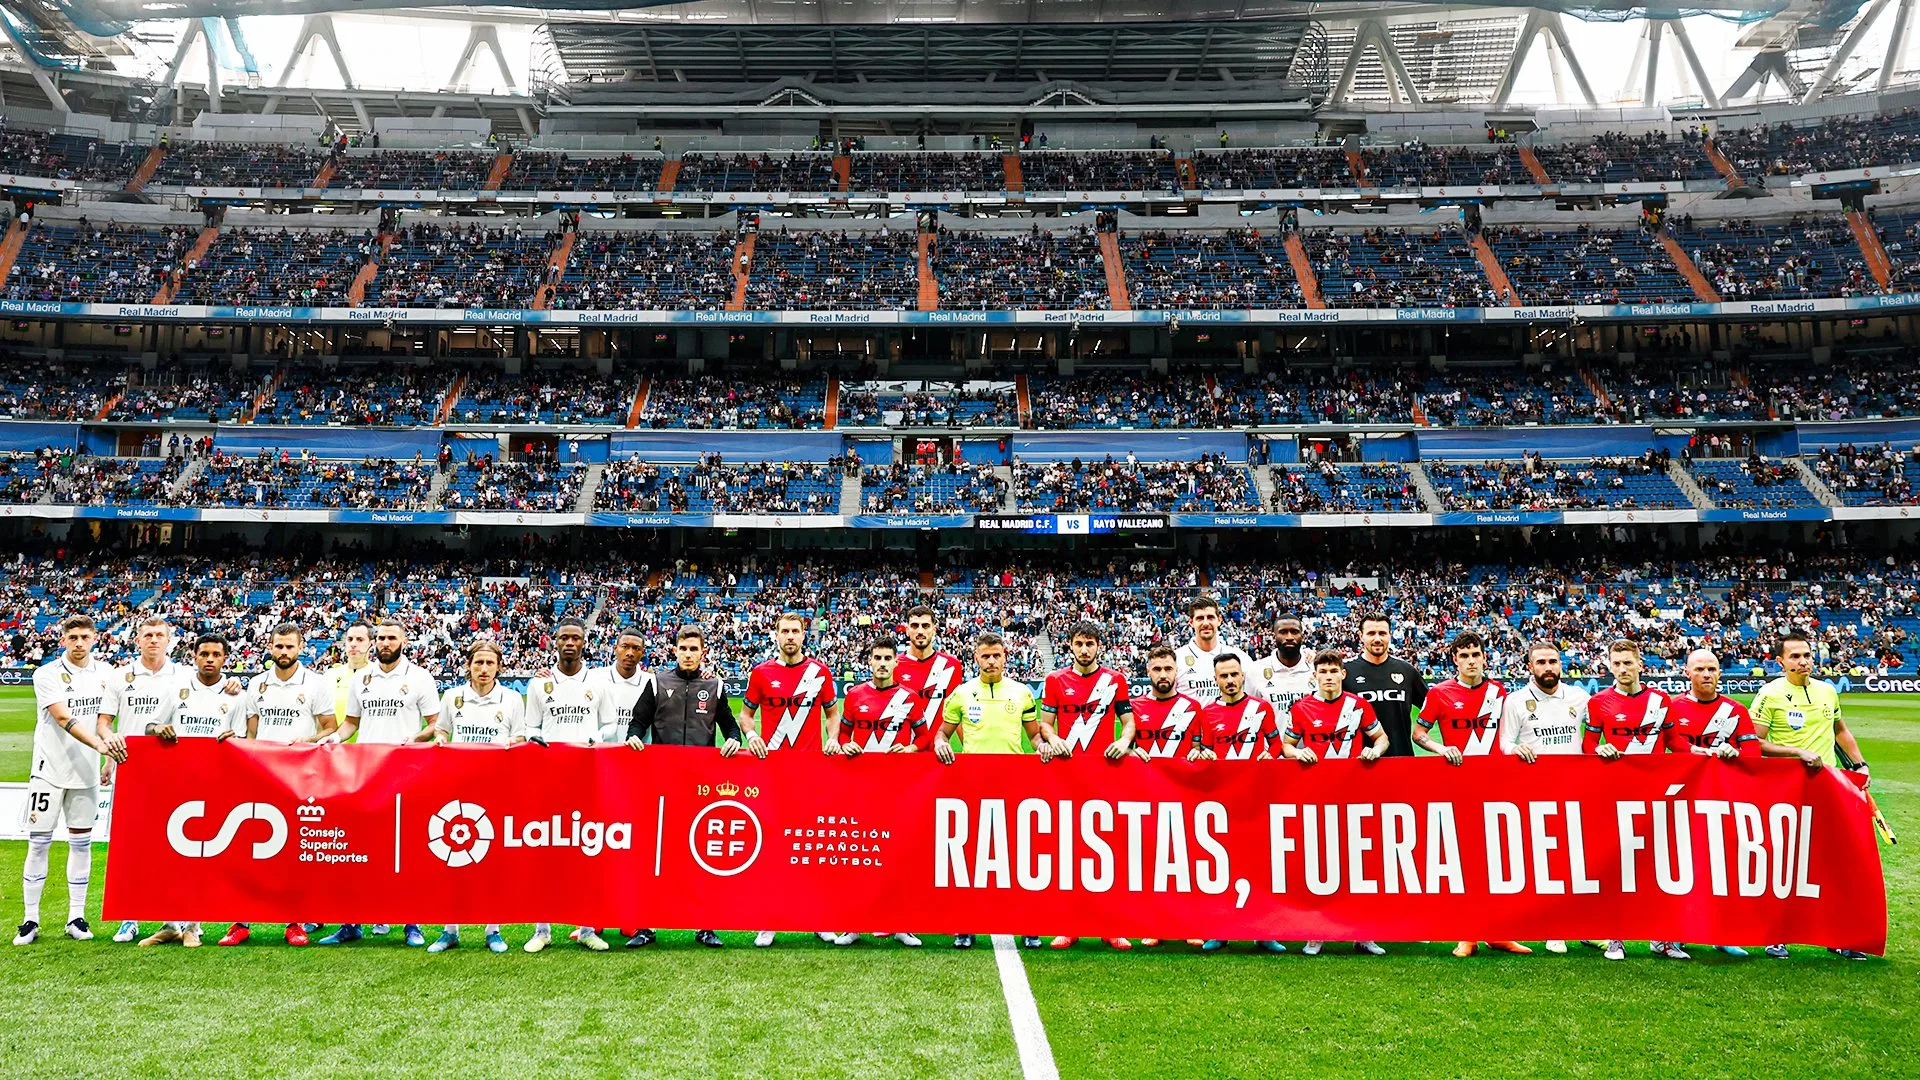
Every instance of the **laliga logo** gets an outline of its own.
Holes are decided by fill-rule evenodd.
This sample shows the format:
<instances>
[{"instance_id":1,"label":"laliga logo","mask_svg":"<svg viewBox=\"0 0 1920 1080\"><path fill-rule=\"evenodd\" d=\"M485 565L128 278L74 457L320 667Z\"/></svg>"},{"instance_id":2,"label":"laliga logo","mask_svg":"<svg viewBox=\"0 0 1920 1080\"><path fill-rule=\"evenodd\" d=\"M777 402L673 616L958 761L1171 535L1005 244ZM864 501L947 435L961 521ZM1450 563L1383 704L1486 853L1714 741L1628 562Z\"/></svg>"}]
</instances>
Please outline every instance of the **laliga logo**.
<instances>
[{"instance_id":1,"label":"laliga logo","mask_svg":"<svg viewBox=\"0 0 1920 1080\"><path fill-rule=\"evenodd\" d=\"M709 804L696 815L689 833L689 843L694 858L700 867L717 876L734 876L748 869L756 860L761 848L763 831L757 817L749 807L731 799L722 799ZM739 789L733 784L722 784L715 790L724 795L736 794Z\"/></svg>"},{"instance_id":2,"label":"laliga logo","mask_svg":"<svg viewBox=\"0 0 1920 1080\"><path fill-rule=\"evenodd\" d=\"M484 808L472 803L462 802L456 799L448 802L431 817L428 824L428 848L433 855L451 867L461 867L477 863L486 856L493 838L493 826Z\"/></svg>"},{"instance_id":3,"label":"laliga logo","mask_svg":"<svg viewBox=\"0 0 1920 1080\"><path fill-rule=\"evenodd\" d=\"M251 858L262 860L271 858L284 848L288 831L286 819L279 809L268 803L258 802L241 803L229 812L215 837L208 841L191 840L186 835L184 825L205 815L206 805L203 800L194 800L179 805L168 818L167 838L174 851L188 858L210 858L219 855L229 847L241 827L250 820L259 820L267 823L272 832L268 839L254 842Z\"/></svg>"}]
</instances>

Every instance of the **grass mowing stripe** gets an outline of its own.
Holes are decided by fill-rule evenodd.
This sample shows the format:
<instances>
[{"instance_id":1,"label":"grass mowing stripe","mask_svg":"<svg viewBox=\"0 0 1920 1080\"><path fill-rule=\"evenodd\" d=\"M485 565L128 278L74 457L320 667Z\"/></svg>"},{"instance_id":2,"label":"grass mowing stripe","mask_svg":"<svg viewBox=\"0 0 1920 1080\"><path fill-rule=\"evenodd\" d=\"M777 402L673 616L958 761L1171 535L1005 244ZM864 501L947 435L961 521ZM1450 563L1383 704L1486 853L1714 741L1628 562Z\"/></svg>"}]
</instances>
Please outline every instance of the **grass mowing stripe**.
<instances>
[{"instance_id":1,"label":"grass mowing stripe","mask_svg":"<svg viewBox=\"0 0 1920 1080\"><path fill-rule=\"evenodd\" d=\"M1011 935L993 935L991 939L1003 995L1005 999L1024 1078L1028 1080L1058 1080L1059 1072L1031 989L1017 944Z\"/></svg>"}]
</instances>

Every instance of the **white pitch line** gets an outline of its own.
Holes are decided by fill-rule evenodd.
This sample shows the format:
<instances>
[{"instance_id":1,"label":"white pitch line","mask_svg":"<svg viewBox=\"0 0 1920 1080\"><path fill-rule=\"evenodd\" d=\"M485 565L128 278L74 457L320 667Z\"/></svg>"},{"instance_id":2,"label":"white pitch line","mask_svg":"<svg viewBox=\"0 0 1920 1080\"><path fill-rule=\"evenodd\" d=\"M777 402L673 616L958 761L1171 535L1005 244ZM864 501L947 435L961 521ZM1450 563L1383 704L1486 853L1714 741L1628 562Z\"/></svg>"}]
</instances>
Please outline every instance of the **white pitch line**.
<instances>
[{"instance_id":1,"label":"white pitch line","mask_svg":"<svg viewBox=\"0 0 1920 1080\"><path fill-rule=\"evenodd\" d=\"M1025 1080L1058 1080L1059 1073L1015 939L1009 935L992 935L991 942Z\"/></svg>"}]
</instances>

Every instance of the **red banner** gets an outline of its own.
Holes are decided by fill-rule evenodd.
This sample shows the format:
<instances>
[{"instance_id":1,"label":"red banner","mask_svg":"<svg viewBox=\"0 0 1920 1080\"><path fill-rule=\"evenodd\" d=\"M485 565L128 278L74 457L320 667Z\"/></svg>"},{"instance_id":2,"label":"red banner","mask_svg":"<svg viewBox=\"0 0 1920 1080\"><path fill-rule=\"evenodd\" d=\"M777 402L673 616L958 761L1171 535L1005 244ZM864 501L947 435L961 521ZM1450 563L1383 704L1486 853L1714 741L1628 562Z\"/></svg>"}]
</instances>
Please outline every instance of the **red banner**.
<instances>
[{"instance_id":1,"label":"red banner","mask_svg":"<svg viewBox=\"0 0 1920 1080\"><path fill-rule=\"evenodd\" d=\"M271 745L135 739L119 781L105 918L358 922L558 922L806 931L829 929L1246 939L1623 938L1737 944L1790 941L1883 952L1887 913L1881 864L1864 797L1846 775L1789 761L1700 757L1475 759L1455 769L1434 758L1299 764L972 757L943 768L927 755L720 757L715 750Z\"/></svg>"}]
</instances>

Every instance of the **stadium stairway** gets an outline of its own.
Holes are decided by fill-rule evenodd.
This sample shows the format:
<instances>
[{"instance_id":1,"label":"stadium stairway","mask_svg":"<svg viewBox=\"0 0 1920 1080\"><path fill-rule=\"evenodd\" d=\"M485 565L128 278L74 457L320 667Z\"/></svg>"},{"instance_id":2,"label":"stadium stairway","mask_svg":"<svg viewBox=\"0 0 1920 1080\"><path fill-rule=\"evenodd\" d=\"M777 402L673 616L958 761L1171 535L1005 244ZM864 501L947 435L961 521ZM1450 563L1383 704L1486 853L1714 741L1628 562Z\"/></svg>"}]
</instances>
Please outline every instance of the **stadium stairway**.
<instances>
[{"instance_id":1,"label":"stadium stairway","mask_svg":"<svg viewBox=\"0 0 1920 1080\"><path fill-rule=\"evenodd\" d=\"M453 410L463 394L469 380L469 373L460 372L449 387L437 412L434 423L436 427L446 425Z\"/></svg>"},{"instance_id":2,"label":"stadium stairway","mask_svg":"<svg viewBox=\"0 0 1920 1080\"><path fill-rule=\"evenodd\" d=\"M25 241L30 226L24 224L18 217L9 223L4 238L0 240L0 285L3 285L10 275Z\"/></svg>"},{"instance_id":3,"label":"stadium stairway","mask_svg":"<svg viewBox=\"0 0 1920 1080\"><path fill-rule=\"evenodd\" d=\"M1596 373L1584 365L1579 368L1579 375L1584 383L1595 398L1601 410L1610 412L1613 404L1609 393L1604 383Z\"/></svg>"},{"instance_id":4,"label":"stadium stairway","mask_svg":"<svg viewBox=\"0 0 1920 1080\"><path fill-rule=\"evenodd\" d=\"M851 178L851 155L841 154L833 158L832 166L838 191L843 193L849 190Z\"/></svg>"},{"instance_id":5,"label":"stadium stairway","mask_svg":"<svg viewBox=\"0 0 1920 1080\"><path fill-rule=\"evenodd\" d=\"M125 393L123 389L114 393L108 398L92 418L95 421L105 421L125 397Z\"/></svg>"},{"instance_id":6,"label":"stadium stairway","mask_svg":"<svg viewBox=\"0 0 1920 1080\"><path fill-rule=\"evenodd\" d=\"M746 232L741 236L736 245L732 266L734 277L734 293L724 309L730 311L744 311L757 232Z\"/></svg>"},{"instance_id":7,"label":"stadium stairway","mask_svg":"<svg viewBox=\"0 0 1920 1080\"><path fill-rule=\"evenodd\" d=\"M1429 476L1419 462L1407 462L1403 464L1421 500L1424 509L1430 513L1438 513L1445 510L1445 504L1434 487Z\"/></svg>"},{"instance_id":8,"label":"stadium stairway","mask_svg":"<svg viewBox=\"0 0 1920 1080\"><path fill-rule=\"evenodd\" d=\"M1714 505L1692 475L1684 467L1679 458L1675 458L1668 463L1667 474L1679 487L1688 500L1696 509L1705 510L1715 509Z\"/></svg>"},{"instance_id":9,"label":"stadium stairway","mask_svg":"<svg viewBox=\"0 0 1920 1080\"><path fill-rule=\"evenodd\" d=\"M532 306L536 310L544 310L548 308L558 284L564 276L577 236L577 230L570 229L564 232L549 257L546 274L546 279L536 291Z\"/></svg>"},{"instance_id":10,"label":"stadium stairway","mask_svg":"<svg viewBox=\"0 0 1920 1080\"><path fill-rule=\"evenodd\" d=\"M678 174L681 168L681 160L676 158L664 161L658 184L658 190L662 193L670 193L674 191Z\"/></svg>"},{"instance_id":11,"label":"stadium stairway","mask_svg":"<svg viewBox=\"0 0 1920 1080\"><path fill-rule=\"evenodd\" d=\"M427 494L420 509L435 510L442 508L444 494L455 474L455 468L436 469Z\"/></svg>"},{"instance_id":12,"label":"stadium stairway","mask_svg":"<svg viewBox=\"0 0 1920 1080\"><path fill-rule=\"evenodd\" d=\"M1743 187L1747 186L1732 164L1718 149L1711 138L1703 141L1703 148L1705 155L1714 166L1728 182L1729 187Z\"/></svg>"},{"instance_id":13,"label":"stadium stairway","mask_svg":"<svg viewBox=\"0 0 1920 1080\"><path fill-rule=\"evenodd\" d=\"M1838 507L1844 505L1843 501L1819 478L1811 467L1801 457L1795 456L1784 460L1791 465L1803 485L1811 491L1820 505L1827 507Z\"/></svg>"},{"instance_id":14,"label":"stadium stairway","mask_svg":"<svg viewBox=\"0 0 1920 1080\"><path fill-rule=\"evenodd\" d=\"M1263 464L1251 467L1250 474L1262 507L1268 512L1275 512L1275 492L1270 465Z\"/></svg>"},{"instance_id":15,"label":"stadium stairway","mask_svg":"<svg viewBox=\"0 0 1920 1080\"><path fill-rule=\"evenodd\" d=\"M510 172L513 156L511 152L503 152L498 154L492 164L488 175L482 186L482 190L495 191L501 190L503 184Z\"/></svg>"},{"instance_id":16,"label":"stadium stairway","mask_svg":"<svg viewBox=\"0 0 1920 1080\"><path fill-rule=\"evenodd\" d=\"M1520 300L1503 268L1484 235L1476 231L1468 238L1495 295L1502 298L1508 306L1520 306Z\"/></svg>"},{"instance_id":17,"label":"stadium stairway","mask_svg":"<svg viewBox=\"0 0 1920 1080\"><path fill-rule=\"evenodd\" d=\"M1554 182L1550 175L1533 151L1531 147L1521 146L1517 148L1517 155L1522 164L1537 183L1543 186L1551 186Z\"/></svg>"},{"instance_id":18,"label":"stadium stairway","mask_svg":"<svg viewBox=\"0 0 1920 1080\"><path fill-rule=\"evenodd\" d=\"M197 457L188 461L181 471L180 475L168 489L167 494L170 501L181 500L208 466L208 459L204 457Z\"/></svg>"},{"instance_id":19,"label":"stadium stairway","mask_svg":"<svg viewBox=\"0 0 1920 1080\"><path fill-rule=\"evenodd\" d=\"M336 162L330 157L320 168L311 182L311 186L316 189L324 189L330 186L331 181L336 171Z\"/></svg>"},{"instance_id":20,"label":"stadium stairway","mask_svg":"<svg viewBox=\"0 0 1920 1080\"><path fill-rule=\"evenodd\" d=\"M652 379L650 375L643 375L640 380L634 400L625 419L625 428L632 429L637 427L649 401L652 387Z\"/></svg>"},{"instance_id":21,"label":"stadium stairway","mask_svg":"<svg viewBox=\"0 0 1920 1080\"><path fill-rule=\"evenodd\" d=\"M1345 152L1350 171L1358 187L1373 187L1373 183L1368 179L1364 160L1360 152L1356 149L1349 148Z\"/></svg>"},{"instance_id":22,"label":"stadium stairway","mask_svg":"<svg viewBox=\"0 0 1920 1080\"><path fill-rule=\"evenodd\" d=\"M1676 238L1662 229L1658 238L1682 276L1689 284L1698 300L1710 303L1720 303L1720 296L1696 265Z\"/></svg>"},{"instance_id":23,"label":"stadium stairway","mask_svg":"<svg viewBox=\"0 0 1920 1080\"><path fill-rule=\"evenodd\" d=\"M838 377L830 374L827 378L823 407L823 430L837 430L840 384Z\"/></svg>"},{"instance_id":24,"label":"stadium stairway","mask_svg":"<svg viewBox=\"0 0 1920 1080\"><path fill-rule=\"evenodd\" d=\"M1005 154L1002 159L1004 176L1005 190L1011 192L1019 192L1024 191L1024 182L1023 171L1018 154Z\"/></svg>"},{"instance_id":25,"label":"stadium stairway","mask_svg":"<svg viewBox=\"0 0 1920 1080\"><path fill-rule=\"evenodd\" d=\"M1015 387L1017 418L1018 426L1023 429L1033 428L1030 387L1029 377L1023 374L1016 376Z\"/></svg>"},{"instance_id":26,"label":"stadium stairway","mask_svg":"<svg viewBox=\"0 0 1920 1080\"><path fill-rule=\"evenodd\" d=\"M286 371L285 367L277 367L260 393L255 396L242 422L250 424L266 404L272 401L285 379Z\"/></svg>"},{"instance_id":27,"label":"stadium stairway","mask_svg":"<svg viewBox=\"0 0 1920 1080\"><path fill-rule=\"evenodd\" d=\"M136 193L142 190L145 184L151 180L165 156L165 145L157 145L152 147L140 166L126 184L124 190L129 193Z\"/></svg>"},{"instance_id":28,"label":"stadium stairway","mask_svg":"<svg viewBox=\"0 0 1920 1080\"><path fill-rule=\"evenodd\" d=\"M378 270L394 240L394 233L384 232L378 235L379 250L371 256L358 272L347 290L347 302L349 306L357 307L362 305L366 290L376 278Z\"/></svg>"},{"instance_id":29,"label":"stadium stairway","mask_svg":"<svg viewBox=\"0 0 1920 1080\"><path fill-rule=\"evenodd\" d=\"M573 511L580 513L591 513L594 509L595 498L606 468L605 463L596 463L588 465ZM604 605L604 598L599 602ZM596 612L600 609L596 606Z\"/></svg>"},{"instance_id":30,"label":"stadium stairway","mask_svg":"<svg viewBox=\"0 0 1920 1080\"><path fill-rule=\"evenodd\" d=\"M862 513L863 485L862 470L854 469L844 474L841 489L837 513L847 518Z\"/></svg>"},{"instance_id":31,"label":"stadium stairway","mask_svg":"<svg viewBox=\"0 0 1920 1080\"><path fill-rule=\"evenodd\" d=\"M1307 307L1314 309L1323 309L1327 306L1310 259L1304 249L1304 243L1297 231L1289 231L1283 239L1283 246L1294 274L1301 287Z\"/></svg>"},{"instance_id":32,"label":"stadium stairway","mask_svg":"<svg viewBox=\"0 0 1920 1080\"><path fill-rule=\"evenodd\" d=\"M1863 211L1855 210L1846 215L1851 230L1875 281L1883 291L1888 290L1891 284L1891 274L1890 261L1873 222Z\"/></svg>"},{"instance_id":33,"label":"stadium stairway","mask_svg":"<svg viewBox=\"0 0 1920 1080\"><path fill-rule=\"evenodd\" d=\"M938 310L938 284L930 263L930 250L936 235L928 232L921 232L918 236L918 250L917 261L918 283L917 310L925 312Z\"/></svg>"},{"instance_id":34,"label":"stadium stairway","mask_svg":"<svg viewBox=\"0 0 1920 1080\"><path fill-rule=\"evenodd\" d=\"M1109 292L1109 309L1116 311L1127 311L1131 310L1120 250L1118 246L1117 233L1109 231L1099 233L1098 243Z\"/></svg>"},{"instance_id":35,"label":"stadium stairway","mask_svg":"<svg viewBox=\"0 0 1920 1080\"><path fill-rule=\"evenodd\" d=\"M1015 489L1014 474L1011 466L996 466L992 471L1005 485L1006 494L1001 508L1002 512L1011 513L1018 512L1018 504Z\"/></svg>"},{"instance_id":36,"label":"stadium stairway","mask_svg":"<svg viewBox=\"0 0 1920 1080\"><path fill-rule=\"evenodd\" d=\"M218 237L219 231L218 226L209 226L202 229L192 246L185 252L177 269L171 277L157 292L152 302L156 304L169 304L179 285L190 268L203 258Z\"/></svg>"}]
</instances>

